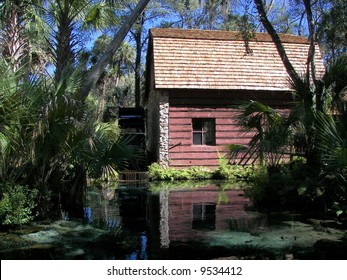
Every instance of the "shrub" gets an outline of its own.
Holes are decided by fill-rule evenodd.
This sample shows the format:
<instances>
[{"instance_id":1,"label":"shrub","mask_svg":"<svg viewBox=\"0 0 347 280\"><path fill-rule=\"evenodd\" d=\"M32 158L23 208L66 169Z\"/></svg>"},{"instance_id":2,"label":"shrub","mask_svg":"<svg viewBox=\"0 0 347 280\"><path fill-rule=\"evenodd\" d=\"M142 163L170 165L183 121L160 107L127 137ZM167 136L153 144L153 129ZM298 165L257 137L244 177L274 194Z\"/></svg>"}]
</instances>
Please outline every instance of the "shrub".
<instances>
[{"instance_id":1,"label":"shrub","mask_svg":"<svg viewBox=\"0 0 347 280\"><path fill-rule=\"evenodd\" d=\"M339 176L334 175L330 176L323 172L317 172L301 161L294 161L287 164L283 164L275 166L259 167L250 178L250 184L245 190L246 195L252 200L257 208L274 209L283 209L304 210L304 209L324 211L328 210L332 208L339 215L344 214L345 208L344 209L346 193L343 188L343 183Z\"/></svg>"},{"instance_id":2,"label":"shrub","mask_svg":"<svg viewBox=\"0 0 347 280\"><path fill-rule=\"evenodd\" d=\"M214 170L213 175L214 179L231 180L237 181L239 180L248 181L251 176L254 172L256 167L252 165L245 166L239 165L230 165L227 159L220 157L219 160L219 166Z\"/></svg>"},{"instance_id":3,"label":"shrub","mask_svg":"<svg viewBox=\"0 0 347 280\"><path fill-rule=\"evenodd\" d=\"M231 165L229 164L227 159L220 157L219 160L219 166L215 169L214 174L214 178L217 179L225 179L227 180L234 179L234 175L231 171Z\"/></svg>"},{"instance_id":4,"label":"shrub","mask_svg":"<svg viewBox=\"0 0 347 280\"><path fill-rule=\"evenodd\" d=\"M152 163L149 168L149 176L152 181L164 181L187 180L200 180L211 179L213 173L209 169L202 167L197 166L184 169L177 169L169 167L162 166L157 163Z\"/></svg>"},{"instance_id":5,"label":"shrub","mask_svg":"<svg viewBox=\"0 0 347 280\"><path fill-rule=\"evenodd\" d=\"M0 185L0 189L2 194L0 202L0 218L1 224L6 225L19 225L27 223L35 217L35 213L32 212L36 206L36 202L35 201L38 193L37 190L29 190L27 186L8 183Z\"/></svg>"},{"instance_id":6,"label":"shrub","mask_svg":"<svg viewBox=\"0 0 347 280\"><path fill-rule=\"evenodd\" d=\"M150 165L149 170L149 178L154 181L161 181L159 180L166 181L170 181L174 180L177 175L175 175L175 170L171 168L159 165L158 163L154 163Z\"/></svg>"},{"instance_id":7,"label":"shrub","mask_svg":"<svg viewBox=\"0 0 347 280\"><path fill-rule=\"evenodd\" d=\"M193 166L188 169L188 171L190 175L190 179L195 180L208 180L212 178L213 176L213 172L207 168L206 167L198 166Z\"/></svg>"},{"instance_id":8,"label":"shrub","mask_svg":"<svg viewBox=\"0 0 347 280\"><path fill-rule=\"evenodd\" d=\"M208 180L212 179L225 180L247 180L254 171L254 166L245 166L230 165L226 159L220 159L220 163L218 167L213 171L205 167L199 166L195 166L183 169L174 169L176 168L162 166L157 163L153 163L149 168L149 176L152 181L164 181L187 180Z\"/></svg>"},{"instance_id":9,"label":"shrub","mask_svg":"<svg viewBox=\"0 0 347 280\"><path fill-rule=\"evenodd\" d=\"M280 165L259 167L257 172L250 178L250 186L245 190L246 194L254 203L256 207L270 209L293 209L298 210L310 205L308 204L313 202L310 201L310 197L304 195L299 191L301 190L309 185L309 179L305 176L301 176L306 172L301 172L302 174L295 173L299 170L297 165L287 164L282 164ZM304 165L300 167L304 170Z\"/></svg>"}]
</instances>

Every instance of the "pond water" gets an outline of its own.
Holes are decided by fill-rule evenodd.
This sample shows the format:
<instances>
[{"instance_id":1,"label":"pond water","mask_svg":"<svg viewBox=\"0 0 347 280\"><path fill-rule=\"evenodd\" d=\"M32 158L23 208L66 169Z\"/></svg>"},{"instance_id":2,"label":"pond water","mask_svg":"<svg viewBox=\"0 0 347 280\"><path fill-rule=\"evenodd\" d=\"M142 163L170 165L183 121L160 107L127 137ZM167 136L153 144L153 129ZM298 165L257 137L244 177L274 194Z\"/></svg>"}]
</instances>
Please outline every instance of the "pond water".
<instances>
[{"instance_id":1,"label":"pond water","mask_svg":"<svg viewBox=\"0 0 347 280\"><path fill-rule=\"evenodd\" d=\"M41 222L0 233L0 259L176 259L338 259L347 259L345 242L346 234L342 229L338 229L333 221L325 221L318 219L308 218L301 214L285 212L271 213L260 213L252 210L252 206L241 189L227 187L218 183L211 183L195 187L182 187L174 189L146 185L140 186L90 187L86 195L85 220L74 220L66 215L60 220L53 222Z\"/></svg>"}]
</instances>

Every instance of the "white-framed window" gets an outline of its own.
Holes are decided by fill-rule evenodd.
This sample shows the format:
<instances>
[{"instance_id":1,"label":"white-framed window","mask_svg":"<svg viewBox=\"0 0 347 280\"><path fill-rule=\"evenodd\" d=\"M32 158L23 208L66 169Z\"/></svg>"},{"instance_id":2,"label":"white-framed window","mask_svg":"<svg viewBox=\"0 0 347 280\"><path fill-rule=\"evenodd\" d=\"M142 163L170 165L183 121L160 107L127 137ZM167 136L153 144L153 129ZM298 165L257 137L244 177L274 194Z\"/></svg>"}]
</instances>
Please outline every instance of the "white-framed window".
<instances>
[{"instance_id":1,"label":"white-framed window","mask_svg":"<svg viewBox=\"0 0 347 280\"><path fill-rule=\"evenodd\" d=\"M193 133L192 137L193 145L206 145L213 146L216 144L215 137L215 119L211 118L193 118L192 121Z\"/></svg>"}]
</instances>

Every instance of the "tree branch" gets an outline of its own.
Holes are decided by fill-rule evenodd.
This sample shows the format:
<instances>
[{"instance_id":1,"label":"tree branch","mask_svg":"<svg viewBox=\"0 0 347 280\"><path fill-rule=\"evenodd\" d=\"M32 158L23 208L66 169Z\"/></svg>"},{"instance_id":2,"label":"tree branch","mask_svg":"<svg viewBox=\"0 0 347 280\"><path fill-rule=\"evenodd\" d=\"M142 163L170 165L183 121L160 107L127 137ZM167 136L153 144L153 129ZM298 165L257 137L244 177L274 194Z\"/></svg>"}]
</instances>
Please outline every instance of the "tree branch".
<instances>
[{"instance_id":1,"label":"tree branch","mask_svg":"<svg viewBox=\"0 0 347 280\"><path fill-rule=\"evenodd\" d=\"M150 0L140 0L135 8L129 17L125 21L120 28L114 38L111 42L102 56L99 60L94 66L91 71L87 76L84 82L84 84L79 93L80 99L84 101L89 94L91 90L96 84L112 57L119 47L127 34L133 25L146 7Z\"/></svg>"},{"instance_id":2,"label":"tree branch","mask_svg":"<svg viewBox=\"0 0 347 280\"><path fill-rule=\"evenodd\" d=\"M307 77L309 80L309 73L311 70L311 75L314 83L316 86L317 81L316 76L316 72L315 59L314 61L315 55L315 30L314 26L313 17L310 0L303 0L307 16L308 25L309 29L309 35L310 45L308 57L307 66L308 67L307 72Z\"/></svg>"},{"instance_id":3,"label":"tree branch","mask_svg":"<svg viewBox=\"0 0 347 280\"><path fill-rule=\"evenodd\" d=\"M294 68L289 59L283 46L281 39L269 20L265 11L264 6L262 0L254 0L255 3L262 23L271 37L276 47L278 53L285 67L287 72L291 79L295 84L299 83L303 83L300 77Z\"/></svg>"}]
</instances>

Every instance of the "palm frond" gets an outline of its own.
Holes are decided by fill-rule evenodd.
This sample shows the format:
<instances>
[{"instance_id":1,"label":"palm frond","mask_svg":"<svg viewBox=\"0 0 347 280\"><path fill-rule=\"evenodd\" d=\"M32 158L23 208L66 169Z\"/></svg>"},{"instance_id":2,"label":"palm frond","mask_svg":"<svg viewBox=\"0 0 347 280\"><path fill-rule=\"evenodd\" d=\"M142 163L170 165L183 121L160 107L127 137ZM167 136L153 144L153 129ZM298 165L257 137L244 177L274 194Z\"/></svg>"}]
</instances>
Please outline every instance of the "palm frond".
<instances>
[{"instance_id":1,"label":"palm frond","mask_svg":"<svg viewBox=\"0 0 347 280\"><path fill-rule=\"evenodd\" d=\"M241 162L248 163L252 158L254 162L259 159L262 164L265 160L269 160L272 162L278 162L279 160L287 150L289 135L288 137L289 130L286 124L286 119L284 119L278 111L265 104L258 101L251 101L242 103L238 108L240 112L237 118L239 125L243 128L245 132L251 132L253 135L248 146L248 150L242 158Z\"/></svg>"},{"instance_id":2,"label":"palm frond","mask_svg":"<svg viewBox=\"0 0 347 280\"><path fill-rule=\"evenodd\" d=\"M316 128L316 146L322 154L323 161L331 168L347 168L347 149L346 132L344 126L338 126L336 122L332 116L318 112L316 115L315 130Z\"/></svg>"},{"instance_id":3,"label":"palm frond","mask_svg":"<svg viewBox=\"0 0 347 280\"><path fill-rule=\"evenodd\" d=\"M95 150L92 155L92 160L89 164L89 172L92 177L107 177L113 174L117 171L127 168L131 163L135 163L142 159L138 153L136 148L131 145L132 137L119 137L112 142L104 138L102 139L100 138ZM105 141L99 141L101 140L107 140Z\"/></svg>"},{"instance_id":4,"label":"palm frond","mask_svg":"<svg viewBox=\"0 0 347 280\"><path fill-rule=\"evenodd\" d=\"M326 91L330 93L332 101L332 107L333 111L336 111L340 113L343 113L347 111L347 55L342 55L329 67L325 75L324 80L324 84Z\"/></svg>"}]
</instances>

